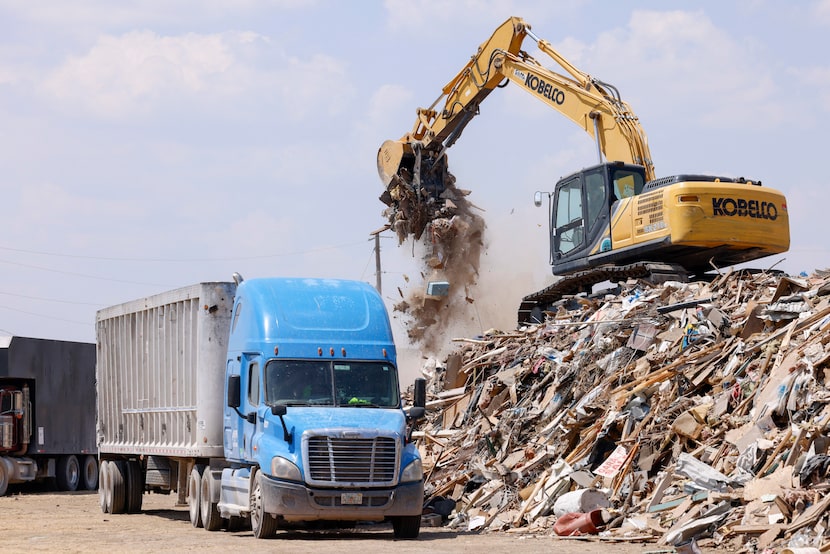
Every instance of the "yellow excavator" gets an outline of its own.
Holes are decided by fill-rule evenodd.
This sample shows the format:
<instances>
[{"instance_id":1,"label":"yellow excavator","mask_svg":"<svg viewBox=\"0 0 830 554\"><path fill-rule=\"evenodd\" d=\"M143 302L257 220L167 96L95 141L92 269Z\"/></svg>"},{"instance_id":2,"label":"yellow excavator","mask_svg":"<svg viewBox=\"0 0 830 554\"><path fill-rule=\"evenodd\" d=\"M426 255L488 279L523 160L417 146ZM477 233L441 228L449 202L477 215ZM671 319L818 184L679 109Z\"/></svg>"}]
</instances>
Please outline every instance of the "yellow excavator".
<instances>
[{"instance_id":1,"label":"yellow excavator","mask_svg":"<svg viewBox=\"0 0 830 554\"><path fill-rule=\"evenodd\" d=\"M455 204L445 199L455 180L447 169L446 150L456 142L490 92L511 82L573 121L595 140L601 163L560 179L548 195L550 218L550 260L556 280L551 286L523 298L518 316L520 323L542 320L544 311L564 295L589 290L595 283L645 277L652 280L685 279L715 269L788 251L789 245L789 222L785 195L750 179L688 174L656 178L645 133L631 107L621 99L618 89L577 69L545 41L535 36L526 21L513 16L495 30L429 108L419 108L413 129L398 140L384 141L377 155L378 172L386 189L379 199L398 211L406 207L408 231L418 238L431 220L451 215ZM568 75L549 70L520 48L526 37L533 38L539 50L554 60ZM537 193L535 203L540 206L544 195Z\"/></svg>"}]
</instances>

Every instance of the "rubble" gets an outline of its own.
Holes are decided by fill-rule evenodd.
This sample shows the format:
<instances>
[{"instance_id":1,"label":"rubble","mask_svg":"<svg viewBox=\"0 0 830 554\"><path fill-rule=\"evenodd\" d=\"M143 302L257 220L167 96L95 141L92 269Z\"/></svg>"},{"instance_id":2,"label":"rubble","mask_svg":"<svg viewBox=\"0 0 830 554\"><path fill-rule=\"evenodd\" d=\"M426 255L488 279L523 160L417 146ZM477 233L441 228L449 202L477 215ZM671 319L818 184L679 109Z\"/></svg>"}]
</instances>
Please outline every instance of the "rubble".
<instances>
[{"instance_id":1,"label":"rubble","mask_svg":"<svg viewBox=\"0 0 830 554\"><path fill-rule=\"evenodd\" d=\"M423 457L428 506L441 500L444 512L432 519L461 530L557 535L557 524L601 540L641 541L692 553L701 545L719 549L777 552L776 548L821 547L830 544L830 388L830 272L820 271L802 277L734 270L706 282L649 284L641 281L620 282L620 294L569 297L541 324L507 332L492 330L479 337L454 339L457 348L442 361L428 360L424 370L428 389L427 418L412 432ZM579 498L591 500L583 505L571 495L580 490Z\"/></svg>"}]
</instances>

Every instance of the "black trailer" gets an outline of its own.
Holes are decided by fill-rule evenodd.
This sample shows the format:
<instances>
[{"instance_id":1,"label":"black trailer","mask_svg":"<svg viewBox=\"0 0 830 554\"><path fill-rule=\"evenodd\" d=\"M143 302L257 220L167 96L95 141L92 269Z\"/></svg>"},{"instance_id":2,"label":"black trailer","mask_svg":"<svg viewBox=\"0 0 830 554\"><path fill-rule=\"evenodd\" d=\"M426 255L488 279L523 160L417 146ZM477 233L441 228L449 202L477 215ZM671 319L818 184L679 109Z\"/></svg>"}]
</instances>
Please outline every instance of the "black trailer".
<instances>
[{"instance_id":1,"label":"black trailer","mask_svg":"<svg viewBox=\"0 0 830 554\"><path fill-rule=\"evenodd\" d=\"M97 489L98 479L96 437L95 344L12 336L0 337L0 497L5 493L9 484L53 478L59 490Z\"/></svg>"}]
</instances>

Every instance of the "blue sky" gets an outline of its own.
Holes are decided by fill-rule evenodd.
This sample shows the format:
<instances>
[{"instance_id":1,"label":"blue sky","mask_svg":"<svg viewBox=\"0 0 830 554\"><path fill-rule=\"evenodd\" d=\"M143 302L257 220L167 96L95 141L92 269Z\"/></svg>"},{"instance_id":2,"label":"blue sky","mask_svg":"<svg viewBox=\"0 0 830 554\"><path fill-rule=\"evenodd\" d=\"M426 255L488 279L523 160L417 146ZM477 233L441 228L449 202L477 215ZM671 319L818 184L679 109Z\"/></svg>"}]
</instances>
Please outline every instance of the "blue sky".
<instances>
[{"instance_id":1,"label":"blue sky","mask_svg":"<svg viewBox=\"0 0 830 554\"><path fill-rule=\"evenodd\" d=\"M96 309L196 282L229 280L235 270L247 277L278 275L351 278L375 283L375 262L369 234L384 224L375 159L380 143L410 131L418 106L428 106L492 31L510 16L519 16L579 68L617 87L636 112L647 134L658 177L678 173L712 173L756 179L787 194L793 244L789 253L753 263L797 273L830 266L827 226L826 132L830 125L830 0L779 3L772 0L676 2L386 0L358 2L286 0L105 2L100 0L24 1L0 0L0 187L3 211L0 245L0 333L93 342ZM487 220L487 250L474 303L457 333L512 327L519 298L549 283L546 211L532 206L533 191L550 190L558 178L597 161L593 141L571 122L513 86L492 93L460 140L449 152L450 168ZM382 240L383 294L392 306L420 268L413 244L400 245L390 235ZM405 343L398 317L392 325Z\"/></svg>"}]
</instances>

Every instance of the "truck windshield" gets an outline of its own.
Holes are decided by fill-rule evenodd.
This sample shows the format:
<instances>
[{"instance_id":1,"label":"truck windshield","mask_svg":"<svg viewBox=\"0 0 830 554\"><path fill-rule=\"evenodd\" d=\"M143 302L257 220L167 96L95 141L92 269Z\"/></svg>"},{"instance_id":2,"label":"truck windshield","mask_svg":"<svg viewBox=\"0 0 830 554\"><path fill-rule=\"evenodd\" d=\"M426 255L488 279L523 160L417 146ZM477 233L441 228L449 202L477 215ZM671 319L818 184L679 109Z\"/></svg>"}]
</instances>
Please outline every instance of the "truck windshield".
<instances>
[{"instance_id":1,"label":"truck windshield","mask_svg":"<svg viewBox=\"0 0 830 554\"><path fill-rule=\"evenodd\" d=\"M379 407L388 408L399 407L399 391L395 367L391 364L380 362L297 360L270 360L266 365L264 378L266 402L271 405L306 406Z\"/></svg>"}]
</instances>

